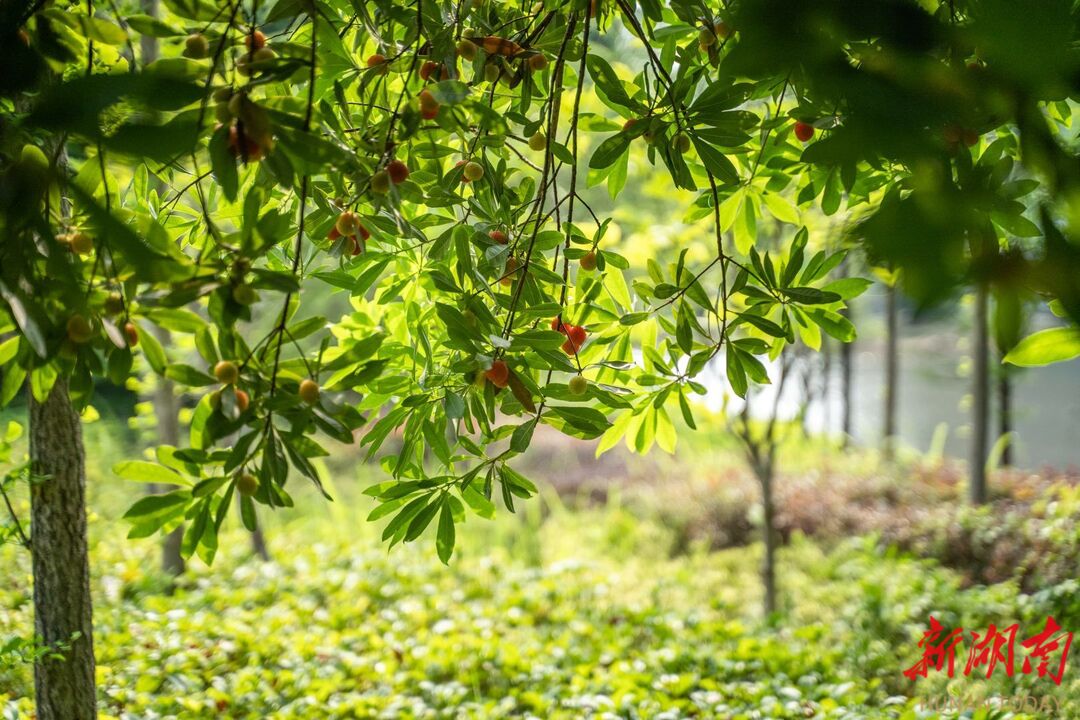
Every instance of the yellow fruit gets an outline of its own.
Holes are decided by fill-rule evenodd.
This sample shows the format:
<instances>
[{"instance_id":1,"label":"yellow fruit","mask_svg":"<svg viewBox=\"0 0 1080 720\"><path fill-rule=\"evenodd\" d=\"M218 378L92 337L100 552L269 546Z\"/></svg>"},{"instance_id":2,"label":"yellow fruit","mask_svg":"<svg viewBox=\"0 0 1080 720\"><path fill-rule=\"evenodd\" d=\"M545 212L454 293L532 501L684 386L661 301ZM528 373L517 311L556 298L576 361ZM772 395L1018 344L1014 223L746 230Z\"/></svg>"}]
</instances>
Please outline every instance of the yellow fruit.
<instances>
[{"instance_id":1,"label":"yellow fruit","mask_svg":"<svg viewBox=\"0 0 1080 720\"><path fill-rule=\"evenodd\" d=\"M540 71L544 69L548 66L548 61L545 55L541 54L537 54L530 57L528 61L529 68L534 71Z\"/></svg>"},{"instance_id":2,"label":"yellow fruit","mask_svg":"<svg viewBox=\"0 0 1080 720\"><path fill-rule=\"evenodd\" d=\"M583 270L590 271L594 270L597 265L597 257L595 251L590 251L579 259L580 266Z\"/></svg>"},{"instance_id":3,"label":"yellow fruit","mask_svg":"<svg viewBox=\"0 0 1080 720\"><path fill-rule=\"evenodd\" d=\"M92 252L94 246L92 238L88 234L81 232L75 232L70 237L70 247L73 252L82 255L86 255Z\"/></svg>"},{"instance_id":4,"label":"yellow fruit","mask_svg":"<svg viewBox=\"0 0 1080 720\"><path fill-rule=\"evenodd\" d=\"M195 33L188 36L185 41L185 49L183 53L186 57L194 59L201 59L207 57L210 48L208 39L202 33Z\"/></svg>"},{"instance_id":5,"label":"yellow fruit","mask_svg":"<svg viewBox=\"0 0 1080 720\"><path fill-rule=\"evenodd\" d=\"M129 347L134 347L138 345L139 341L139 332L137 327L134 323L129 321L123 326L123 330L128 343Z\"/></svg>"},{"instance_id":6,"label":"yellow fruit","mask_svg":"<svg viewBox=\"0 0 1080 720\"><path fill-rule=\"evenodd\" d=\"M84 344L90 341L94 336L94 329L92 323L85 317L79 314L75 314L70 317L67 322L66 327L68 337L74 344Z\"/></svg>"},{"instance_id":7,"label":"yellow fruit","mask_svg":"<svg viewBox=\"0 0 1080 720\"><path fill-rule=\"evenodd\" d=\"M463 174L466 179L470 181L476 181L482 178L485 173L484 167L478 163L471 161L466 163L463 169Z\"/></svg>"},{"instance_id":8,"label":"yellow fruit","mask_svg":"<svg viewBox=\"0 0 1080 720\"><path fill-rule=\"evenodd\" d=\"M715 43L717 39L716 34L712 28L702 28L699 32L698 41L699 39L699 47L703 48L707 48Z\"/></svg>"},{"instance_id":9,"label":"yellow fruit","mask_svg":"<svg viewBox=\"0 0 1080 720\"><path fill-rule=\"evenodd\" d=\"M579 374L572 378L569 382L569 390L571 394L579 396L585 394L588 388L588 380Z\"/></svg>"},{"instance_id":10,"label":"yellow fruit","mask_svg":"<svg viewBox=\"0 0 1080 720\"><path fill-rule=\"evenodd\" d=\"M546 137L543 133L538 131L531 136L528 140L529 148L535 151L542 151L546 149L547 145L547 141Z\"/></svg>"},{"instance_id":11,"label":"yellow fruit","mask_svg":"<svg viewBox=\"0 0 1080 720\"><path fill-rule=\"evenodd\" d=\"M380 170L380 171L371 176L371 192L377 193L380 195L384 195L390 191L390 174L384 170Z\"/></svg>"},{"instance_id":12,"label":"yellow fruit","mask_svg":"<svg viewBox=\"0 0 1080 720\"><path fill-rule=\"evenodd\" d=\"M463 39L457 43L456 50L458 55L465 60L471 61L475 58L477 50L477 46L467 39Z\"/></svg>"},{"instance_id":13,"label":"yellow fruit","mask_svg":"<svg viewBox=\"0 0 1080 720\"><path fill-rule=\"evenodd\" d=\"M354 235L359 231L360 223L358 216L354 212L348 211L344 211L339 216L335 224L335 228L339 234L346 237L350 237Z\"/></svg>"},{"instance_id":14,"label":"yellow fruit","mask_svg":"<svg viewBox=\"0 0 1080 720\"><path fill-rule=\"evenodd\" d=\"M214 370L214 374L217 380L223 384L230 385L235 384L239 378L239 370L235 363L223 360L216 364Z\"/></svg>"},{"instance_id":15,"label":"yellow fruit","mask_svg":"<svg viewBox=\"0 0 1080 720\"><path fill-rule=\"evenodd\" d=\"M248 306L253 305L259 300L259 296L257 292L251 285L245 284L235 285L232 291L232 296L235 302L241 305Z\"/></svg>"},{"instance_id":16,"label":"yellow fruit","mask_svg":"<svg viewBox=\"0 0 1080 720\"><path fill-rule=\"evenodd\" d=\"M257 492L259 485L258 478L252 474L244 472L236 475L235 482L237 491L242 495L250 497Z\"/></svg>"},{"instance_id":17,"label":"yellow fruit","mask_svg":"<svg viewBox=\"0 0 1080 720\"><path fill-rule=\"evenodd\" d=\"M308 379L304 379L300 384L298 393L301 400L308 405L314 405L319 402L320 394L320 387L314 380Z\"/></svg>"}]
</instances>

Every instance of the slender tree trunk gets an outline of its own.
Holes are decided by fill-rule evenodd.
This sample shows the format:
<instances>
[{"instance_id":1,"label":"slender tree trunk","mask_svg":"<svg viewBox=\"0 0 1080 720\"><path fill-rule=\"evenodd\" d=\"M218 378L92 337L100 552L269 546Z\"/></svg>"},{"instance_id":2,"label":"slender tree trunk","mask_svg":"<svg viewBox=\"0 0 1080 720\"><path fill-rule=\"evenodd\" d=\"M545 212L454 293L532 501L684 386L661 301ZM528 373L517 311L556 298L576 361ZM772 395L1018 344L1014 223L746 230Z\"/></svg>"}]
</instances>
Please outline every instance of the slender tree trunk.
<instances>
[{"instance_id":1,"label":"slender tree trunk","mask_svg":"<svg viewBox=\"0 0 1080 720\"><path fill-rule=\"evenodd\" d=\"M999 408L999 424L1000 437L1005 437L1005 443L1001 457L1001 466L1006 467L1011 467L1013 463L1013 448L1012 435L1013 429L1012 406L1012 378L1007 369L1003 367L1000 371L997 384Z\"/></svg>"},{"instance_id":2,"label":"slender tree trunk","mask_svg":"<svg viewBox=\"0 0 1080 720\"><path fill-rule=\"evenodd\" d=\"M976 288L974 321L973 380L973 431L970 464L970 485L969 490L971 504L985 504L987 497L986 466L988 452L989 424L989 369L988 288L981 282Z\"/></svg>"},{"instance_id":3,"label":"slender tree trunk","mask_svg":"<svg viewBox=\"0 0 1080 720\"><path fill-rule=\"evenodd\" d=\"M158 436L161 443L179 447L180 436L179 419L179 404L176 399L174 383L169 378L157 377L154 397ZM162 542L162 567L165 572L175 576L181 575L185 569L185 563L181 551L181 547L184 528L180 525L168 534ZM171 342L170 332L155 326L154 333L163 347L167 347ZM155 485L150 487L153 493L170 490L172 486L161 486Z\"/></svg>"},{"instance_id":4,"label":"slender tree trunk","mask_svg":"<svg viewBox=\"0 0 1080 720\"><path fill-rule=\"evenodd\" d=\"M263 561L267 562L271 559L265 539L260 525L254 530L251 534L253 552Z\"/></svg>"},{"instance_id":5,"label":"slender tree trunk","mask_svg":"<svg viewBox=\"0 0 1080 720\"><path fill-rule=\"evenodd\" d=\"M764 613L767 618L777 611L775 560L776 550L778 545L775 527L775 511L773 495L773 475L771 463L765 463L755 467L762 490L764 542L764 551L761 571L764 594Z\"/></svg>"},{"instance_id":6,"label":"slender tree trunk","mask_svg":"<svg viewBox=\"0 0 1080 720\"><path fill-rule=\"evenodd\" d=\"M888 286L886 298L886 349L885 388L882 447L886 460L892 460L894 455L897 431L897 401L898 379L898 325L897 292L895 286Z\"/></svg>"},{"instance_id":7,"label":"slender tree trunk","mask_svg":"<svg viewBox=\"0 0 1080 720\"><path fill-rule=\"evenodd\" d=\"M60 649L63 659L47 656L37 661L34 668L37 718L41 720L85 720L96 718L95 672L87 533L85 457L80 419L70 402L66 379L58 379L44 404L30 397L30 455L34 481L31 486L31 534L35 631L45 645Z\"/></svg>"},{"instance_id":8,"label":"slender tree trunk","mask_svg":"<svg viewBox=\"0 0 1080 720\"><path fill-rule=\"evenodd\" d=\"M831 379L833 362L832 357L832 343L826 338L822 338L822 380L821 387L822 409L822 424L826 437L830 436L833 429L831 421L832 417Z\"/></svg>"},{"instance_id":9,"label":"slender tree trunk","mask_svg":"<svg viewBox=\"0 0 1080 720\"><path fill-rule=\"evenodd\" d=\"M854 341L840 344L841 420L841 429L843 436L842 442L845 449L849 447L852 441L853 431L852 419L853 397L853 351ZM841 311L842 315L852 321L852 309L848 307Z\"/></svg>"}]
</instances>

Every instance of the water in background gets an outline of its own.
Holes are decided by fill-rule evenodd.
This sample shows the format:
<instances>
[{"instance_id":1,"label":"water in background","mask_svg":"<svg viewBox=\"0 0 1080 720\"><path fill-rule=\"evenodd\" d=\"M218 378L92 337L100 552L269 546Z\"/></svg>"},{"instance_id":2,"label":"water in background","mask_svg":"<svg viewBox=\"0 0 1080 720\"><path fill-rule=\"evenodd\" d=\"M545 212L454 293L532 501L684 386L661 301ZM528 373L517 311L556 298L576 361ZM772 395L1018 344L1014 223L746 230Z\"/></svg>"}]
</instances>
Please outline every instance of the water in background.
<instances>
[{"instance_id":1,"label":"water in background","mask_svg":"<svg viewBox=\"0 0 1080 720\"><path fill-rule=\"evenodd\" d=\"M968 460L971 428L970 325L966 310L958 309L950 315L929 320L913 321L911 312L900 311L900 335L898 409L900 445L920 452L943 451L947 456ZM1012 396L1014 437L1013 462L1018 467L1031 468L1080 466L1080 360L1043 367L1014 371ZM860 336L854 347L852 424L855 443L866 447L880 444L884 397L884 310L881 296L863 297L854 309ZM812 432L839 432L841 407L840 360L834 343L828 385L828 403L816 399L807 410L807 425ZM708 369L705 383L710 391L707 404L718 410L728 386L721 362ZM794 417L804 400L802 382L788 382L779 406L782 417ZM999 417L994 361L991 365L991 445L998 439ZM755 415L770 411L775 396L767 387L753 400ZM822 384L820 358L813 358L819 368L813 382ZM1053 324L1046 317L1036 325Z\"/></svg>"}]
</instances>

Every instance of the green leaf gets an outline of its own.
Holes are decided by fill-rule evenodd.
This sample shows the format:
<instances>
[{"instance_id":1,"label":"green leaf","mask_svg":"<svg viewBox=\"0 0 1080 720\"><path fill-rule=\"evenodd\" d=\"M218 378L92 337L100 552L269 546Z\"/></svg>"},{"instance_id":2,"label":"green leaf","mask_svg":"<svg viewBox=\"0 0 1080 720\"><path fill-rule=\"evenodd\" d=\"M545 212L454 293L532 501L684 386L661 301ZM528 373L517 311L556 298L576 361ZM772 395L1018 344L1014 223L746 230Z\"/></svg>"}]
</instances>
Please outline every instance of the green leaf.
<instances>
[{"instance_id":1,"label":"green leaf","mask_svg":"<svg viewBox=\"0 0 1080 720\"><path fill-rule=\"evenodd\" d=\"M437 552L440 559L444 564L448 564L453 552L455 544L455 526L451 509L449 503L443 503L441 511L437 534L436 543Z\"/></svg>"},{"instance_id":2,"label":"green leaf","mask_svg":"<svg viewBox=\"0 0 1080 720\"><path fill-rule=\"evenodd\" d=\"M855 326L846 318L837 312L822 308L816 307L804 310L807 316L827 333L831 336L843 342L852 342L856 336Z\"/></svg>"},{"instance_id":3,"label":"green leaf","mask_svg":"<svg viewBox=\"0 0 1080 720\"><path fill-rule=\"evenodd\" d=\"M1039 331L1022 339L1004 358L1003 362L1025 367L1041 366L1070 360L1080 356L1080 328L1072 327L1059 327Z\"/></svg>"},{"instance_id":4,"label":"green leaf","mask_svg":"<svg viewBox=\"0 0 1080 720\"><path fill-rule=\"evenodd\" d=\"M602 142L592 154L588 165L592 169L602 169L611 166L627 151L630 145L630 138L624 133L616 133Z\"/></svg>"},{"instance_id":5,"label":"green leaf","mask_svg":"<svg viewBox=\"0 0 1080 720\"><path fill-rule=\"evenodd\" d=\"M161 465L145 461L132 460L120 462L113 467L113 472L123 479L136 482L149 483L185 485L190 484L187 480L171 470Z\"/></svg>"}]
</instances>

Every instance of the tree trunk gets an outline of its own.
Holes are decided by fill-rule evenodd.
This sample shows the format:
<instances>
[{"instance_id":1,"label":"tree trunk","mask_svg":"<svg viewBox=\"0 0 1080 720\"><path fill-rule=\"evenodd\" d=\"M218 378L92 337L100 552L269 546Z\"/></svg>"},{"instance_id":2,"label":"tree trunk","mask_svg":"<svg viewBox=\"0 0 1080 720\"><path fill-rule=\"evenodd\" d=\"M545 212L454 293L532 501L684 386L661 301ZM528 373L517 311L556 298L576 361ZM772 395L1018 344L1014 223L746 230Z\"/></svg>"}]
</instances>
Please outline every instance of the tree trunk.
<instances>
[{"instance_id":1,"label":"tree trunk","mask_svg":"<svg viewBox=\"0 0 1080 720\"><path fill-rule=\"evenodd\" d=\"M832 344L827 338L823 338L821 350L822 354L822 381L821 385L822 411L822 425L826 437L831 436L833 428L831 423L832 417L831 379L833 362L832 357Z\"/></svg>"},{"instance_id":2,"label":"tree trunk","mask_svg":"<svg viewBox=\"0 0 1080 720\"><path fill-rule=\"evenodd\" d=\"M175 387L173 381L164 377L157 377L154 398L158 438L162 444L178 447L180 442L179 413L179 404L175 395ZM166 535L162 543L162 567L165 572L174 576L180 576L185 571L185 562L181 553L181 547L184 528L182 524ZM171 342L171 336L168 331L155 326L154 333L163 347L168 347ZM170 491L174 486L153 484L148 490L152 494Z\"/></svg>"},{"instance_id":3,"label":"tree trunk","mask_svg":"<svg viewBox=\"0 0 1080 720\"><path fill-rule=\"evenodd\" d=\"M1000 462L1003 467L1011 467L1013 463L1013 439L1012 434L1013 430L1012 407L1012 379L1007 368L1001 367L998 379L999 425L1000 437L1005 438Z\"/></svg>"},{"instance_id":4,"label":"tree trunk","mask_svg":"<svg viewBox=\"0 0 1080 720\"><path fill-rule=\"evenodd\" d=\"M852 380L853 368L853 342L840 343L841 391L841 429L843 436L842 442L845 449L851 445L853 431L852 420L853 390ZM852 309L848 307L841 311L842 315L850 320L852 319Z\"/></svg>"},{"instance_id":5,"label":"tree trunk","mask_svg":"<svg viewBox=\"0 0 1080 720\"><path fill-rule=\"evenodd\" d=\"M970 464L970 484L969 491L971 504L984 504L987 498L986 465L988 452L989 420L989 370L988 289L985 284L980 283L976 288L974 319L973 380L972 392L973 398L973 431Z\"/></svg>"},{"instance_id":6,"label":"tree trunk","mask_svg":"<svg viewBox=\"0 0 1080 720\"><path fill-rule=\"evenodd\" d=\"M897 430L897 424L898 354L898 325L897 292L895 286L888 286L886 300L886 349L885 388L882 447L886 460L892 460L894 456Z\"/></svg>"},{"instance_id":7,"label":"tree trunk","mask_svg":"<svg viewBox=\"0 0 1080 720\"><path fill-rule=\"evenodd\" d=\"M763 606L765 617L768 618L777 611L775 567L775 556L778 543L775 528L775 510L773 496L773 476L771 462L756 467L762 490L763 514L764 548L762 567L762 576L764 595L764 602Z\"/></svg>"},{"instance_id":8,"label":"tree trunk","mask_svg":"<svg viewBox=\"0 0 1080 720\"><path fill-rule=\"evenodd\" d=\"M35 631L45 645L58 648L63 660L47 656L36 662L34 669L37 719L42 720L84 720L96 718L95 672L85 498L85 456L80 419L70 402L66 379L58 379L46 401L42 404L30 397L30 455L34 481L31 486L31 535Z\"/></svg>"},{"instance_id":9,"label":"tree trunk","mask_svg":"<svg viewBox=\"0 0 1080 720\"><path fill-rule=\"evenodd\" d=\"M268 563L270 556L261 527L259 525L251 534L253 552L263 561Z\"/></svg>"}]
</instances>

